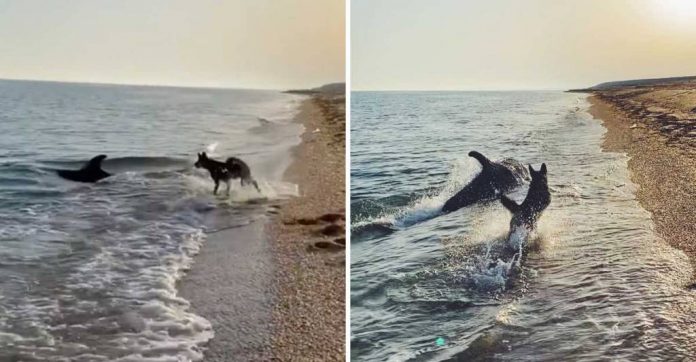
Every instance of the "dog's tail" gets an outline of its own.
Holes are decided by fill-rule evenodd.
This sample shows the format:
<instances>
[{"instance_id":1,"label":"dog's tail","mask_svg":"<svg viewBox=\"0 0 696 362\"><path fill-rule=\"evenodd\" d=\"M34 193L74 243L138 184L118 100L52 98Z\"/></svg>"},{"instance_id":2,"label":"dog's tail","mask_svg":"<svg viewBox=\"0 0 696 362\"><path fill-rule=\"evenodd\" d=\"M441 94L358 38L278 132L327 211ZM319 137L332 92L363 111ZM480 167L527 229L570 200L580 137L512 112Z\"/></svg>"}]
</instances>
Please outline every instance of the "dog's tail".
<instances>
[{"instance_id":1,"label":"dog's tail","mask_svg":"<svg viewBox=\"0 0 696 362\"><path fill-rule=\"evenodd\" d=\"M251 179L251 183L252 183L259 193L261 193L261 190L259 186L258 185L257 181L256 181L253 179Z\"/></svg>"},{"instance_id":2,"label":"dog's tail","mask_svg":"<svg viewBox=\"0 0 696 362\"><path fill-rule=\"evenodd\" d=\"M242 178L241 182L243 187L246 183L250 183L256 188L259 193L261 193L261 190L257 182L257 181L250 177L245 177L247 178Z\"/></svg>"},{"instance_id":3,"label":"dog's tail","mask_svg":"<svg viewBox=\"0 0 696 362\"><path fill-rule=\"evenodd\" d=\"M500 200L504 207L510 211L513 215L519 211L520 207L517 203L506 196L505 195L501 195Z\"/></svg>"}]
</instances>

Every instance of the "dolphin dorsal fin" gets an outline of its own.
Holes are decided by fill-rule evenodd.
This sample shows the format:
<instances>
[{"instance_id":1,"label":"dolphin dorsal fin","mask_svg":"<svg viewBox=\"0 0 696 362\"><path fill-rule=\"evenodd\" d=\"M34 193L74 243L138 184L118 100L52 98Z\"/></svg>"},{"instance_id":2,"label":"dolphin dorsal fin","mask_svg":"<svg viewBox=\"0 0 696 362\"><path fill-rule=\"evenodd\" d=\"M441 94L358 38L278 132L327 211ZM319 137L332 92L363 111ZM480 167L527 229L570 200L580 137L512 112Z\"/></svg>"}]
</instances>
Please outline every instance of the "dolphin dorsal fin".
<instances>
[{"instance_id":1,"label":"dolphin dorsal fin","mask_svg":"<svg viewBox=\"0 0 696 362\"><path fill-rule=\"evenodd\" d=\"M474 158L481 164L483 168L487 168L491 165L491 161L483 155L480 153L476 151L472 151L468 153L468 156Z\"/></svg>"},{"instance_id":2,"label":"dolphin dorsal fin","mask_svg":"<svg viewBox=\"0 0 696 362\"><path fill-rule=\"evenodd\" d=\"M102 154L95 157L90 160L84 165L82 169L85 170L101 170L101 164L104 159L108 157L107 156Z\"/></svg>"}]
</instances>

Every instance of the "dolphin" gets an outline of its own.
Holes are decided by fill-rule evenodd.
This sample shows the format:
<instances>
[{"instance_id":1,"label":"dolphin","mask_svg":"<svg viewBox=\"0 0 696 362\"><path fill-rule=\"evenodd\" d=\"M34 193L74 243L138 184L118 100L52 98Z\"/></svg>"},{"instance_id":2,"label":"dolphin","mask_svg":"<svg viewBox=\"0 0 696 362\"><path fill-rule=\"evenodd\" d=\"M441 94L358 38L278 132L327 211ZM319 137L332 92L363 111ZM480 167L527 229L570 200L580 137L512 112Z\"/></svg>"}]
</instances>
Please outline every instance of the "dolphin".
<instances>
[{"instance_id":1,"label":"dolphin","mask_svg":"<svg viewBox=\"0 0 696 362\"><path fill-rule=\"evenodd\" d=\"M442 209L443 213L449 213L478 202L483 201L489 201L498 197L502 193L508 192L515 187L519 186L524 176L519 173L524 172L524 168L520 169L509 162L493 162L477 151L470 151L467 156L474 158L481 164L482 168L481 172L468 184L445 203Z\"/></svg>"},{"instance_id":2,"label":"dolphin","mask_svg":"<svg viewBox=\"0 0 696 362\"><path fill-rule=\"evenodd\" d=\"M57 174L61 177L72 181L92 183L96 182L104 178L111 176L110 174L101 169L101 162L108 156L104 155L99 155L89 160L80 170L56 170Z\"/></svg>"}]
</instances>

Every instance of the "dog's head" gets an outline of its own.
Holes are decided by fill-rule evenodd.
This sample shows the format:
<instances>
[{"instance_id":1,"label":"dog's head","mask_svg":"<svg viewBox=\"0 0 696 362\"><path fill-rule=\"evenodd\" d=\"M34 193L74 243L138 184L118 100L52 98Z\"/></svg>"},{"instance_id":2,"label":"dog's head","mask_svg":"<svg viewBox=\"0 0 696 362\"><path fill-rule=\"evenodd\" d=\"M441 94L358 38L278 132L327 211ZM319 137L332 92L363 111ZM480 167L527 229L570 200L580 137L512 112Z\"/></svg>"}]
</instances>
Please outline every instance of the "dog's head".
<instances>
[{"instance_id":1,"label":"dog's head","mask_svg":"<svg viewBox=\"0 0 696 362\"><path fill-rule=\"evenodd\" d=\"M206 153L204 152L202 153L198 153L198 159L194 165L197 168L203 167L204 162L208 159Z\"/></svg>"},{"instance_id":2,"label":"dog's head","mask_svg":"<svg viewBox=\"0 0 696 362\"><path fill-rule=\"evenodd\" d=\"M547 182L547 168L545 164L543 162L539 171L534 170L532 166L528 165L530 175L532 179L532 183L536 182L546 184Z\"/></svg>"}]
</instances>

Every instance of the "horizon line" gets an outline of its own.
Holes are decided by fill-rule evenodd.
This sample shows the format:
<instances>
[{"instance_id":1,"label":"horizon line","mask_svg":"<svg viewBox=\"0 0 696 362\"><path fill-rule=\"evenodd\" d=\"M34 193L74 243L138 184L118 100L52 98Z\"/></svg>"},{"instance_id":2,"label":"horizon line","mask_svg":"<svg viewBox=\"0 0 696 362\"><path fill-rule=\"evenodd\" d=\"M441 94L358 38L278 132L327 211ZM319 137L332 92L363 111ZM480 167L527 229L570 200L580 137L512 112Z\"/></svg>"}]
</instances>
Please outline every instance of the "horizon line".
<instances>
[{"instance_id":1,"label":"horizon line","mask_svg":"<svg viewBox=\"0 0 696 362\"><path fill-rule=\"evenodd\" d=\"M442 91L463 92L472 91L477 92L494 91L564 91L588 89L604 83L613 83L635 81L646 81L669 80L680 78L694 78L696 75L671 75L669 76L653 76L626 78L601 81L590 86L580 87L575 86L567 88L555 88L551 87L547 88L500 88L496 89L492 88L477 89L473 88L463 89L454 89L450 88L440 89L371 89L367 88L359 89L351 89L352 92L367 92L371 91L380 92L397 92L401 91L406 92L435 92Z\"/></svg>"},{"instance_id":2,"label":"horizon line","mask_svg":"<svg viewBox=\"0 0 696 362\"><path fill-rule=\"evenodd\" d=\"M492 89L488 88L478 89L468 88L470 89L351 89L351 92L495 92L508 91L512 92L517 91L523 92L526 91L565 91L576 88L508 88Z\"/></svg>"},{"instance_id":3,"label":"horizon line","mask_svg":"<svg viewBox=\"0 0 696 362\"><path fill-rule=\"evenodd\" d=\"M282 91L311 89L336 82L331 82L317 85L313 87L309 87L305 88L301 87L279 88L244 87L234 86L195 85L165 84L130 83L91 81L65 80L45 79L13 78L8 78L0 77L0 81L19 82L59 83L82 85L101 86L121 86L163 88L178 88L197 89L220 90L237 90Z\"/></svg>"}]
</instances>

